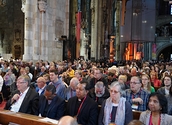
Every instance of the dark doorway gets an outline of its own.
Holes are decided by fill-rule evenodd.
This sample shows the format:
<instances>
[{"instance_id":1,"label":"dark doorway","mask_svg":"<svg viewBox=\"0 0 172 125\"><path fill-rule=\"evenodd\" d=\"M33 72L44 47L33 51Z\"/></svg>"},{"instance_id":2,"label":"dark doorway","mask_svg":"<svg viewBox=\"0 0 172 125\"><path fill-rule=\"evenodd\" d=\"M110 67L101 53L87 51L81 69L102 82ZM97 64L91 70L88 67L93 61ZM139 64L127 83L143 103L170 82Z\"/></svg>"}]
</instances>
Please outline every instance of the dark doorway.
<instances>
[{"instance_id":1,"label":"dark doorway","mask_svg":"<svg viewBox=\"0 0 172 125\"><path fill-rule=\"evenodd\" d=\"M169 46L165 48L159 53L158 58L159 61L168 61L172 60L171 56L172 52L172 46Z\"/></svg>"}]
</instances>

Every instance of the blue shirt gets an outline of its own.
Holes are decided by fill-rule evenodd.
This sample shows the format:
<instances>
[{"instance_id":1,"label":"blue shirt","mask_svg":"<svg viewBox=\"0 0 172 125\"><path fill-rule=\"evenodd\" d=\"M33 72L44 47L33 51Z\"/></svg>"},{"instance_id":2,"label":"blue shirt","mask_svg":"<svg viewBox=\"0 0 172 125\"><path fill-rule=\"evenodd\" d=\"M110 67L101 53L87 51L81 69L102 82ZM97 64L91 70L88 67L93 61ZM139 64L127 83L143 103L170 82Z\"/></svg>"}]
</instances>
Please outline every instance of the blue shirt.
<instances>
[{"instance_id":1,"label":"blue shirt","mask_svg":"<svg viewBox=\"0 0 172 125\"><path fill-rule=\"evenodd\" d=\"M70 86L66 89L65 94L65 99L67 99L67 100L72 97L76 96L76 91L72 90Z\"/></svg>"},{"instance_id":2,"label":"blue shirt","mask_svg":"<svg viewBox=\"0 0 172 125\"><path fill-rule=\"evenodd\" d=\"M147 105L149 97L149 93L142 89L137 93L135 95L130 89L126 89L128 90L125 90L124 96L126 99L131 105L132 107L133 104L132 99L135 98L141 98L143 100L143 104L141 104L137 103L138 107L137 109L133 109L139 111L143 111L147 110Z\"/></svg>"},{"instance_id":3,"label":"blue shirt","mask_svg":"<svg viewBox=\"0 0 172 125\"><path fill-rule=\"evenodd\" d=\"M65 99L65 89L66 89L65 85L61 79L57 79L59 80L55 83L51 82L48 84L53 84L56 88L56 94L63 99Z\"/></svg>"}]
</instances>

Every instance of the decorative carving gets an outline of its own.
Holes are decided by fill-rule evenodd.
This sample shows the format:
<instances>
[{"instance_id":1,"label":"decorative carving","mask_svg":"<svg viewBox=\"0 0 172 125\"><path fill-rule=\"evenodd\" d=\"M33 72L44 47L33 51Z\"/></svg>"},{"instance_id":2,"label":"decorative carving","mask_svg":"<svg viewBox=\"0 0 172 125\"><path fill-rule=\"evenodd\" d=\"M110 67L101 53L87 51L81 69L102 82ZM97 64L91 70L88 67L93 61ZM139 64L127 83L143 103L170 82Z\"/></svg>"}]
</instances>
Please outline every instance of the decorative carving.
<instances>
[{"instance_id":1,"label":"decorative carving","mask_svg":"<svg viewBox=\"0 0 172 125\"><path fill-rule=\"evenodd\" d=\"M26 0L21 0L22 2L22 8L21 9L24 14L25 12L25 10Z\"/></svg>"},{"instance_id":2,"label":"decorative carving","mask_svg":"<svg viewBox=\"0 0 172 125\"><path fill-rule=\"evenodd\" d=\"M3 7L6 5L6 0L0 0L0 6Z\"/></svg>"},{"instance_id":3,"label":"decorative carving","mask_svg":"<svg viewBox=\"0 0 172 125\"><path fill-rule=\"evenodd\" d=\"M39 8L40 12L44 12L45 14L47 6L47 1L45 0L39 0L38 3L38 10Z\"/></svg>"}]
</instances>

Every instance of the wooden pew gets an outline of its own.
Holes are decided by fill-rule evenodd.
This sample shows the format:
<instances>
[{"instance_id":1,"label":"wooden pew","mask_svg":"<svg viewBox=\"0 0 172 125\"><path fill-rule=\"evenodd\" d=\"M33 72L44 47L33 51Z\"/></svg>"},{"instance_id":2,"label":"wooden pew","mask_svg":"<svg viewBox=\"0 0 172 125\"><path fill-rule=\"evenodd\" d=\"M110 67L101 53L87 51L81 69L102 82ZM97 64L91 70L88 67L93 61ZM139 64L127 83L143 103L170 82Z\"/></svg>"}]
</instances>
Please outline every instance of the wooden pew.
<instances>
[{"instance_id":1,"label":"wooden pew","mask_svg":"<svg viewBox=\"0 0 172 125\"><path fill-rule=\"evenodd\" d=\"M141 111L132 110L133 114L133 119L135 120L139 120L139 119L141 112Z\"/></svg>"},{"instance_id":2,"label":"wooden pew","mask_svg":"<svg viewBox=\"0 0 172 125\"><path fill-rule=\"evenodd\" d=\"M8 125L9 123L10 122L22 125L53 125L53 123L41 121L39 120L44 118L40 117L32 115L21 113L17 112L19 113L12 112L8 110L0 110L0 124L4 125Z\"/></svg>"}]
</instances>

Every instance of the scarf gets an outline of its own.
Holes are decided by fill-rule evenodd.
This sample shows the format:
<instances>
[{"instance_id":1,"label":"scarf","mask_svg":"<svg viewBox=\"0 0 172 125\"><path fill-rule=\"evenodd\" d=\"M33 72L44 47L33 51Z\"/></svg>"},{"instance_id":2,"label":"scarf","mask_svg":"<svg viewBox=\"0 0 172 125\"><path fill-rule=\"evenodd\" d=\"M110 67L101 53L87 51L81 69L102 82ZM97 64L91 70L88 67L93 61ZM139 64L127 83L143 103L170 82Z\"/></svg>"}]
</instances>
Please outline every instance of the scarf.
<instances>
[{"instance_id":1,"label":"scarf","mask_svg":"<svg viewBox=\"0 0 172 125\"><path fill-rule=\"evenodd\" d=\"M115 124L118 125L124 125L125 119L125 103L126 99L122 97L121 97L119 101L116 113L115 120ZM106 101L104 109L104 117L103 121L104 125L109 125L109 124L111 121L112 104L112 99L110 98L109 97Z\"/></svg>"}]
</instances>

